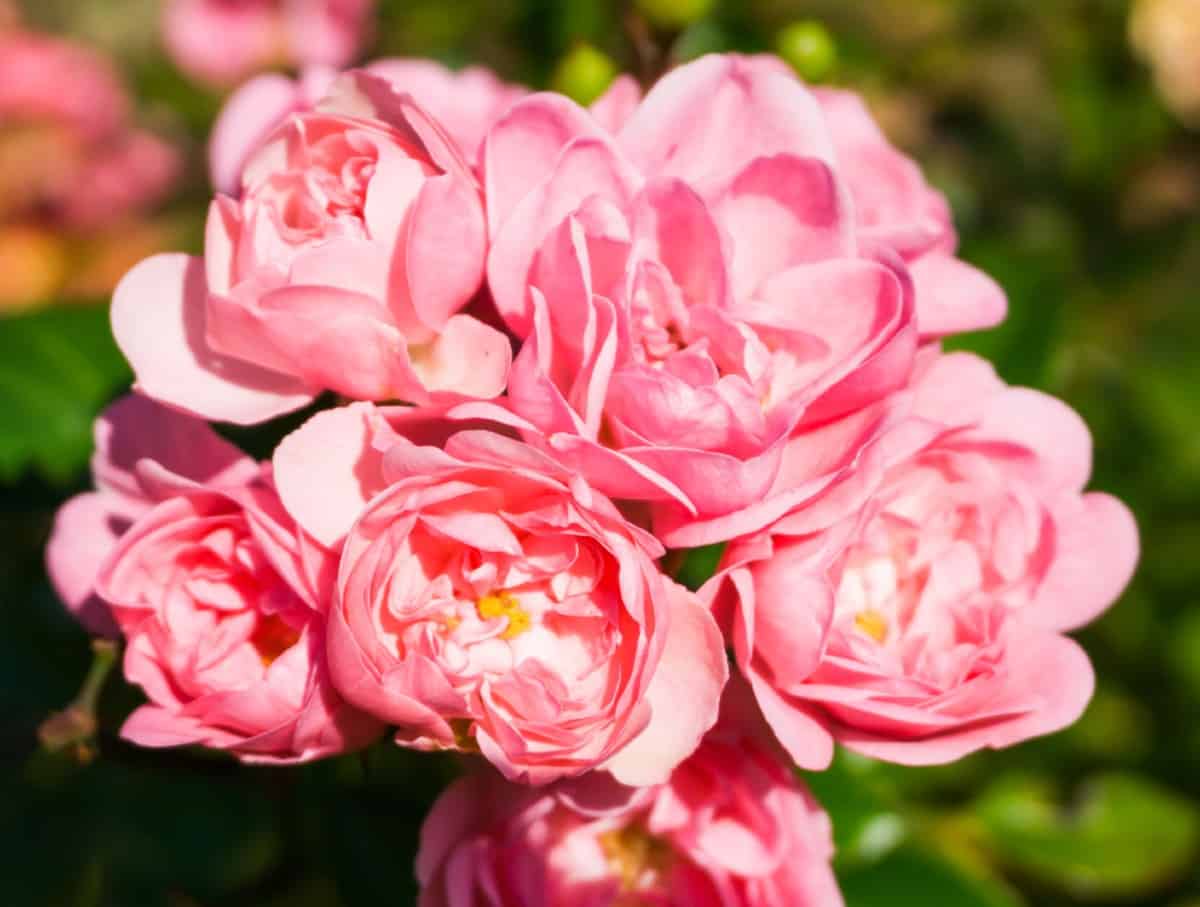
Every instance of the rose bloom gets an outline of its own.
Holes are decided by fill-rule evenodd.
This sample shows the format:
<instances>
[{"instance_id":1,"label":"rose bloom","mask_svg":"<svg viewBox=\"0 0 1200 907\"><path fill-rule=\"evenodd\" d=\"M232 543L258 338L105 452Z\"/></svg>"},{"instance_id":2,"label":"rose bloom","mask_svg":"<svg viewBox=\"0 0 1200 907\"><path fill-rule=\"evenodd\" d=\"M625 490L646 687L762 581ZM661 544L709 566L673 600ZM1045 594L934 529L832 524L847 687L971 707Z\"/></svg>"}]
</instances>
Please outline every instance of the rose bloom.
<instances>
[{"instance_id":1,"label":"rose bloom","mask_svg":"<svg viewBox=\"0 0 1200 907\"><path fill-rule=\"evenodd\" d=\"M215 124L209 146L210 172L214 187L223 194L235 196L240 192L241 175L247 161L268 136L291 115L313 109L336 79L336 70L324 67L308 67L296 81L278 73L262 74L239 87L226 102ZM363 68L391 82L396 91L409 94L438 121L473 165L485 132L504 110L526 93L525 89L502 82L484 67L469 67L456 72L428 59L381 59Z\"/></svg>"},{"instance_id":2,"label":"rose bloom","mask_svg":"<svg viewBox=\"0 0 1200 907\"><path fill-rule=\"evenodd\" d=\"M417 863L421 907L607 907L611 905L660 905L664 907L836 907L843 903L830 863L833 851L830 821L774 750L749 737L713 733L664 785L638 789L622 788L600 773L533 790L511 786L491 772L460 778L441 796L423 825Z\"/></svg>"},{"instance_id":3,"label":"rose bloom","mask_svg":"<svg viewBox=\"0 0 1200 907\"><path fill-rule=\"evenodd\" d=\"M319 414L282 442L274 459L282 500L302 527L328 545L344 541L329 628L329 661L334 682L347 699L398 728L396 742L418 748L478 751L511 779L538 784L603 766L630 785L659 782L692 751L714 720L728 668L720 632L699 599L661 574L655 562L663 550L650 536L626 522L610 501L540 452L496 432L477 429L458 431L423 410L383 411L361 404Z\"/></svg>"},{"instance_id":4,"label":"rose bloom","mask_svg":"<svg viewBox=\"0 0 1200 907\"><path fill-rule=\"evenodd\" d=\"M819 102L803 85L748 58L711 55L667 74L631 112L629 83L622 82L589 113L557 95L533 95L513 105L488 133L482 159L490 235L488 281L498 310L525 344L513 368L508 397L509 423L585 474L594 486L615 497L652 502L682 521L716 519L761 500L776 477L787 438L858 411L906 382L918 338L911 281L898 253L859 239L854 210Z\"/></svg>"},{"instance_id":5,"label":"rose bloom","mask_svg":"<svg viewBox=\"0 0 1200 907\"><path fill-rule=\"evenodd\" d=\"M85 47L18 28L0 32L0 223L6 220L33 220L71 231L90 231L106 227L159 201L173 184L180 168L177 153L161 139L131 126L129 97L109 62Z\"/></svg>"},{"instance_id":6,"label":"rose bloom","mask_svg":"<svg viewBox=\"0 0 1200 907\"><path fill-rule=\"evenodd\" d=\"M1002 289L989 277L954 256L957 240L946 198L928 185L918 165L891 145L859 95L850 91L819 88L812 92L819 105L836 155L838 176L844 181L854 204L856 229L861 244L886 246L904 258L915 286L918 320L923 337L933 337L994 326L1004 319L1008 305ZM640 93L636 82L623 76L591 110L605 120L612 131L618 131L634 112ZM748 58L744 64L758 68L763 74L795 79L795 71L776 56L761 55Z\"/></svg>"},{"instance_id":7,"label":"rose bloom","mask_svg":"<svg viewBox=\"0 0 1200 907\"><path fill-rule=\"evenodd\" d=\"M786 514L765 530L737 540L726 550L720 573L702 590L729 631L738 660L772 729L800 766L819 769L828 764L835 740L868 756L908 764L947 763L981 748L1001 748L1063 728L1079 718L1093 690L1093 672L1083 649L1063 635L1096 617L1115 600L1129 579L1137 558L1137 530L1127 508L1109 495L1083 492L1090 470L1090 436L1078 416L1065 404L1039 392L1004 385L986 362L968 354L942 355L926 350L909 398L910 414L874 443L873 486L862 509L857 495L832 496L820 507Z\"/></svg>"},{"instance_id":8,"label":"rose bloom","mask_svg":"<svg viewBox=\"0 0 1200 907\"><path fill-rule=\"evenodd\" d=\"M120 732L126 739L150 747L196 744L229 751L248 762L299 762L323 757L363 746L379 736L383 725L347 705L331 686L325 664L324 625L333 555L298 530L278 503L267 469L237 454L202 425L143 400L128 398L109 410L98 429L97 492L74 499L61 511L48 554L51 575L71 603L101 599L126 642L124 665L126 679L142 687L150 701L131 715ZM168 463L178 466L185 474L170 471Z\"/></svg>"},{"instance_id":9,"label":"rose bloom","mask_svg":"<svg viewBox=\"0 0 1200 907\"><path fill-rule=\"evenodd\" d=\"M219 196L210 208L203 260L173 254L147 259L124 279L114 295L112 319L117 342L133 366L142 393L205 418L242 423L258 422L300 407L325 388L357 399L404 399L412 402L494 396L504 389L512 349L505 335L460 311L480 285L485 242L482 207L477 186L452 141L410 98L396 94L384 80L359 72L342 77L318 110L291 118L259 151L244 172L241 199Z\"/></svg>"},{"instance_id":10,"label":"rose bloom","mask_svg":"<svg viewBox=\"0 0 1200 907\"><path fill-rule=\"evenodd\" d=\"M126 530L157 503L158 495L145 486L138 473L139 460L149 461L179 477L203 485L220 487L244 485L258 476L259 466L200 421L172 411L140 396L128 395L110 406L95 422L95 447L91 467L95 490L71 497L58 511L46 551L48 574L61 600L91 634L114 636L118 633L106 603L95 594L95 580L102 564Z\"/></svg>"},{"instance_id":11,"label":"rose bloom","mask_svg":"<svg viewBox=\"0 0 1200 907\"><path fill-rule=\"evenodd\" d=\"M165 44L171 57L182 70L194 78L217 85L230 85L257 71L280 65L322 65L339 68L351 63L369 37L374 0L170 0L163 18Z\"/></svg>"}]
</instances>

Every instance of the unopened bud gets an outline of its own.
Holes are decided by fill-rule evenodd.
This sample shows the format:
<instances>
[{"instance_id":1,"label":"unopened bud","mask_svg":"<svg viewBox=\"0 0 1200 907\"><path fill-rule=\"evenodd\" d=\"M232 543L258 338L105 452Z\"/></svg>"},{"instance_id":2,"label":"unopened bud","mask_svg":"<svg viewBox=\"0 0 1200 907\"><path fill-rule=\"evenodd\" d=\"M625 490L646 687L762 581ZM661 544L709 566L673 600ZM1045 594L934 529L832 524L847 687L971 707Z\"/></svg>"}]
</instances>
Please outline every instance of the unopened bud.
<instances>
[{"instance_id":1,"label":"unopened bud","mask_svg":"<svg viewBox=\"0 0 1200 907\"><path fill-rule=\"evenodd\" d=\"M589 44L579 43L559 62L552 79L552 87L557 91L584 105L590 104L606 90L618 73L617 66L609 57Z\"/></svg>"},{"instance_id":2,"label":"unopened bud","mask_svg":"<svg viewBox=\"0 0 1200 907\"><path fill-rule=\"evenodd\" d=\"M837 46L832 36L822 23L814 21L801 21L790 24L776 35L776 52L806 81L821 81L831 74L837 63Z\"/></svg>"}]
</instances>

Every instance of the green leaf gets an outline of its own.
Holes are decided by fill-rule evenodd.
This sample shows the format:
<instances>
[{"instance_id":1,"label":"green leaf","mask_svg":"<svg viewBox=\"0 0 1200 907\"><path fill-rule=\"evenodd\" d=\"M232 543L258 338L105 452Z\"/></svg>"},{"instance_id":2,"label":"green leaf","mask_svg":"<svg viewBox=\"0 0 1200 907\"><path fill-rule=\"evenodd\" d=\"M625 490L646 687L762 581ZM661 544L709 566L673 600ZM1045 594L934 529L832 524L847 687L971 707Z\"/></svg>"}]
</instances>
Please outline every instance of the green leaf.
<instances>
[{"instance_id":1,"label":"green leaf","mask_svg":"<svg viewBox=\"0 0 1200 907\"><path fill-rule=\"evenodd\" d=\"M936 854L915 846L904 846L877 863L841 873L839 878L847 907L983 907L1020 907L1022 902L1005 887L996 881L976 875Z\"/></svg>"},{"instance_id":2,"label":"green leaf","mask_svg":"<svg viewBox=\"0 0 1200 907\"><path fill-rule=\"evenodd\" d=\"M1106 900L1150 894L1186 873L1200 850L1200 813L1196 805L1147 780L1133 775L1113 773L1094 777L1082 789L1075 803L1066 808L1057 803L1048 781L1016 777L997 782L974 806L983 827L984 842L1003 862L1016 870L1081 898Z\"/></svg>"},{"instance_id":3,"label":"green leaf","mask_svg":"<svg viewBox=\"0 0 1200 907\"><path fill-rule=\"evenodd\" d=\"M107 307L98 306L57 307L22 316L0 319L0 408L0 481L13 481L32 466L53 482L66 482L84 466L92 448L92 423L99 410L131 379L128 369L110 334Z\"/></svg>"},{"instance_id":4,"label":"green leaf","mask_svg":"<svg viewBox=\"0 0 1200 907\"><path fill-rule=\"evenodd\" d=\"M676 581L694 591L713 576L724 552L725 545L721 543L688 550L682 553L683 560L675 574Z\"/></svg>"},{"instance_id":5,"label":"green leaf","mask_svg":"<svg viewBox=\"0 0 1200 907\"><path fill-rule=\"evenodd\" d=\"M826 771L802 775L810 790L829 814L833 824L837 863L842 868L879 860L898 846L908 834L908 826L898 809L897 800L879 775L877 763L840 750L832 764Z\"/></svg>"}]
</instances>

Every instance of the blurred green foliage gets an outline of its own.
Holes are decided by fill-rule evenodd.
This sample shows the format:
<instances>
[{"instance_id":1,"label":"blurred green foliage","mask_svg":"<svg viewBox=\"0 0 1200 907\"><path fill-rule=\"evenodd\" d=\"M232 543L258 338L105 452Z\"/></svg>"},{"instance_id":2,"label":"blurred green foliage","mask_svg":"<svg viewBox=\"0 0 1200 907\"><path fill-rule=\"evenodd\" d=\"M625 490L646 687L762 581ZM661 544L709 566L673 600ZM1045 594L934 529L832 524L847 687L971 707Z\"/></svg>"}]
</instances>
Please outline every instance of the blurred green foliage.
<instances>
[{"instance_id":1,"label":"blurred green foliage","mask_svg":"<svg viewBox=\"0 0 1200 907\"><path fill-rule=\"evenodd\" d=\"M1145 554L1140 574L1121 603L1081 636L1098 669L1099 693L1080 725L1055 737L937 769L901 769L842 754L830 772L807 778L835 822L839 869L851 907L999 907L1113 903L1191 907L1200 899L1200 508L1200 141L1172 120L1126 45L1127 2L1114 0L733 0L699 3L682 0L384 0L375 52L488 64L509 80L557 86L587 100L618 68L646 77L671 62L711 51L778 49L807 78L835 80L864 92L893 139L916 156L953 203L966 257L987 269L1010 292L1011 316L998 330L952 342L990 356L1006 379L1058 393L1081 411L1096 434L1095 485L1125 498L1139 517ZM34 731L47 714L71 701L88 667L88 641L55 603L41 569L41 551L55 506L84 485L91 417L130 377L107 334L104 308L57 309L0 323L0 520L6 544L0 559L0 745L6 767L0 779L0 871L7 903L19 905L370 905L413 902L412 860L420 817L454 770L453 761L380 745L365 755L302 768L248 770L198 752L150 753L123 745L113 733L137 696L111 682L102 701L98 760L88 764L38 750ZM154 0L43 0L24 9L32 22L102 44L119 57L140 99L142 116L172 131L191 151L193 178L173 205L198 248L204 201L203 140L221 99L187 81L166 62L156 41ZM717 552L704 549L683 563L688 583L701 581Z\"/></svg>"}]
</instances>

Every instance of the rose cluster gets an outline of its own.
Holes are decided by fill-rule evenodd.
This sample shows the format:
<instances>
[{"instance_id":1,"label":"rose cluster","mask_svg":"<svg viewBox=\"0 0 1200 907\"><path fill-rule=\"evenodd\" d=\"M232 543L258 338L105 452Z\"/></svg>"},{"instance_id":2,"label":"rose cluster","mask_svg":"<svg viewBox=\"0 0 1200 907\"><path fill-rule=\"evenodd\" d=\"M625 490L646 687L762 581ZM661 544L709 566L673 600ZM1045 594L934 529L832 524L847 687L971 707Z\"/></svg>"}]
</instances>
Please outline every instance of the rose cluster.
<instances>
[{"instance_id":1,"label":"rose cluster","mask_svg":"<svg viewBox=\"0 0 1200 907\"><path fill-rule=\"evenodd\" d=\"M1068 406L1033 390L1007 386L981 358L941 350L941 337L998 324L1007 304L999 287L959 258L947 203L884 137L857 95L808 88L772 57L709 56L672 71L645 94L624 76L589 110L558 94L525 92L476 69L455 74L428 63L389 60L339 76L261 77L233 96L212 141L215 184L202 257L159 255L133 268L113 297L113 333L136 373L135 391L99 419L93 490L62 508L47 555L63 599L92 631L125 639L125 676L147 694L122 731L139 745L205 744L249 762L297 762L352 750L390 733L399 746L472 754L477 768L446 791L425 824L417 866L424 905L837 905L829 823L791 768L825 769L837 743L879 760L934 764L1060 730L1080 716L1094 687L1089 659L1068 636L1118 597L1137 561L1137 528L1118 500L1089 491L1090 435ZM258 463L215 434L207 421L254 425L306 407L306 420ZM684 549L723 544L718 572L696 593L670 576Z\"/></svg>"}]
</instances>

